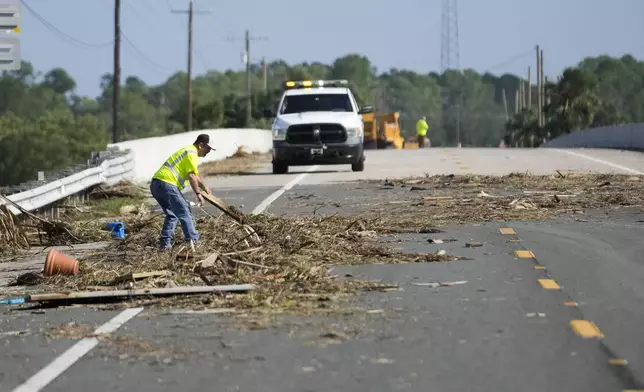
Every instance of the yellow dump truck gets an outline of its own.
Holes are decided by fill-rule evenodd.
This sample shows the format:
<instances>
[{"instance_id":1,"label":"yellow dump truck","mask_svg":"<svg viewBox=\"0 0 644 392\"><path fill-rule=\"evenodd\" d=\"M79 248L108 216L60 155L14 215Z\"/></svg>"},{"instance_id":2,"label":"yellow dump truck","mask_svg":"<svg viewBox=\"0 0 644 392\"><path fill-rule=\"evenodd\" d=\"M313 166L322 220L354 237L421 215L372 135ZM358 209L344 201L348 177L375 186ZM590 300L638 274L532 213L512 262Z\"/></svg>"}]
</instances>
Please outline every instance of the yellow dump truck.
<instances>
[{"instance_id":1,"label":"yellow dump truck","mask_svg":"<svg viewBox=\"0 0 644 392\"><path fill-rule=\"evenodd\" d=\"M399 123L399 112L383 112L379 113L362 113L364 128L364 149L402 149L404 146L404 140L401 134Z\"/></svg>"}]
</instances>

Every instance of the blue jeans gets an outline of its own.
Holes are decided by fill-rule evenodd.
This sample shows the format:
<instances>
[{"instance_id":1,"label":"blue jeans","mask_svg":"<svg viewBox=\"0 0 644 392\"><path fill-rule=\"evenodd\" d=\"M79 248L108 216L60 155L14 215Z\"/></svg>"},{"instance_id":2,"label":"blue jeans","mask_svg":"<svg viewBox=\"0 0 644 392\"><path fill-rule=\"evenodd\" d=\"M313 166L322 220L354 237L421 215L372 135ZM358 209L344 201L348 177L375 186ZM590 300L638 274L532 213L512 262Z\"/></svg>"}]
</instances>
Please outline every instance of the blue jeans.
<instances>
[{"instance_id":1,"label":"blue jeans","mask_svg":"<svg viewBox=\"0 0 644 392\"><path fill-rule=\"evenodd\" d=\"M189 203L179 189L175 186L159 180L153 179L150 185L151 194L159 204L166 215L160 238L160 248L165 249L170 249L173 236L177 223L180 222L184 237L184 241L188 242L192 241L196 243L199 239L199 235L195 227Z\"/></svg>"}]
</instances>

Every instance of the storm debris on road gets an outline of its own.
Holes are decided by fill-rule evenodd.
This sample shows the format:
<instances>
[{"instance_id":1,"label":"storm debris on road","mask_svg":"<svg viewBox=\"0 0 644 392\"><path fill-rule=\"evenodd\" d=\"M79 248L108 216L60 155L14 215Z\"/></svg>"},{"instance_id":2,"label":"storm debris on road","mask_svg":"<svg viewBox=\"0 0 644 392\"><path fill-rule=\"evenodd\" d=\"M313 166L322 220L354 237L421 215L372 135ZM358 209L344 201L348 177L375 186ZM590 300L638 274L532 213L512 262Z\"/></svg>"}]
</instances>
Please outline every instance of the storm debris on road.
<instances>
[{"instance_id":1,"label":"storm debris on road","mask_svg":"<svg viewBox=\"0 0 644 392\"><path fill-rule=\"evenodd\" d=\"M261 241L257 242L244 242L250 236L241 224L226 217L217 218L206 217L196 220L202 238L194 251L182 244L177 244L171 252L157 251L158 236L163 222L163 217L139 217L147 223L128 222L128 237L80 258L80 274L73 276L47 276L37 288L37 292L68 292L100 290L134 290L201 286L251 284L256 288L247 294L232 295L222 294L210 295L209 307L238 306L244 308L263 307L285 309L329 308L334 302L315 300L306 296L354 293L363 288L379 284L374 282L343 279L329 274L329 266L386 263L419 263L452 261L460 259L441 251L434 253L407 253L387 248L377 241L376 231L369 228L372 223L351 217L328 216L324 217L279 217L263 215L245 215L243 221ZM162 305L185 306L188 300L203 306L203 295L179 301L162 301ZM131 277L122 282L123 275Z\"/></svg>"},{"instance_id":2,"label":"storm debris on road","mask_svg":"<svg viewBox=\"0 0 644 392\"><path fill-rule=\"evenodd\" d=\"M581 214L586 210L607 207L633 206L644 205L644 176L612 174L564 173L549 175L533 175L526 173L514 173L503 176L457 175L445 175L382 180L363 180L359 182L387 186L393 193L389 192L363 208L352 208L350 201L345 203L346 207L352 209L352 213L360 213L367 219L373 218L377 225L371 227L380 234L410 232L433 233L426 228L431 227L492 221L533 220L545 220L564 213ZM404 190L411 185L426 187L427 191L410 193ZM394 205L390 199L396 200Z\"/></svg>"},{"instance_id":3,"label":"storm debris on road","mask_svg":"<svg viewBox=\"0 0 644 392\"><path fill-rule=\"evenodd\" d=\"M44 336L48 339L54 339L79 340L90 337L95 338L101 342L100 350L101 356L116 358L120 360L135 360L145 358L157 358L162 364L170 364L173 360L184 359L190 354L189 350L165 341L161 342L157 342L144 338L127 335L106 333L97 335L96 330L97 326L87 323L69 322L42 330Z\"/></svg>"}]
</instances>

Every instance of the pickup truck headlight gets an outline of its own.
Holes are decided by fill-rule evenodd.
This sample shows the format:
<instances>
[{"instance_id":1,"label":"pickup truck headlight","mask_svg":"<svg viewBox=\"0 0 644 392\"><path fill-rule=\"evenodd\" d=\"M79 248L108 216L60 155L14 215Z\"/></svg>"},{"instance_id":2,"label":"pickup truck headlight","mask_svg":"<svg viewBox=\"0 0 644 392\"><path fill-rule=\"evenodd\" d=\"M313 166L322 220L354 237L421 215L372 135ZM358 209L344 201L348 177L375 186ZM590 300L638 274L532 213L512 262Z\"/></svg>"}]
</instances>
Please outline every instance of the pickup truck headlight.
<instances>
[{"instance_id":1,"label":"pickup truck headlight","mask_svg":"<svg viewBox=\"0 0 644 392\"><path fill-rule=\"evenodd\" d=\"M361 127L351 127L346 129L348 138L358 138L363 137L363 128Z\"/></svg>"},{"instance_id":2,"label":"pickup truck headlight","mask_svg":"<svg viewBox=\"0 0 644 392\"><path fill-rule=\"evenodd\" d=\"M285 128L273 128L272 135L273 133L273 140L285 140L286 136L286 133L287 129Z\"/></svg>"}]
</instances>

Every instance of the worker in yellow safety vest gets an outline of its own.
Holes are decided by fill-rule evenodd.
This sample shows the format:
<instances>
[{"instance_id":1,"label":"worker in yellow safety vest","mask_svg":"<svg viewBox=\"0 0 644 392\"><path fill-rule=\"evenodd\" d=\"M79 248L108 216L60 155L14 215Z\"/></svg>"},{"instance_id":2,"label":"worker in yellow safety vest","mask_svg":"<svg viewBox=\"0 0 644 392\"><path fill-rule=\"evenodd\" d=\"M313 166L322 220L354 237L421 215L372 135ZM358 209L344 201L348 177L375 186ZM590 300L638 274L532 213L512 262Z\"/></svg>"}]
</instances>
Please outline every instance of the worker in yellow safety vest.
<instances>
[{"instance_id":1,"label":"worker in yellow safety vest","mask_svg":"<svg viewBox=\"0 0 644 392\"><path fill-rule=\"evenodd\" d=\"M425 146L425 142L428 141L427 136L426 138L427 131L429 127L426 121L426 117L424 116L420 118L416 124L416 127L418 143L419 148L423 148Z\"/></svg>"},{"instance_id":2,"label":"worker in yellow safety vest","mask_svg":"<svg viewBox=\"0 0 644 392\"><path fill-rule=\"evenodd\" d=\"M159 245L162 250L170 250L173 235L177 224L180 222L185 242L194 244L200 239L195 227L189 202L182 193L186 179L190 183L192 190L196 193L200 206L204 201L199 189L203 189L206 193L211 194L210 190L201 179L198 169L198 157L204 157L213 149L210 144L209 136L205 134L200 134L193 144L179 149L168 158L153 176L150 186L151 193L162 209L166 216L161 232Z\"/></svg>"}]
</instances>

